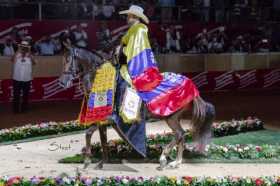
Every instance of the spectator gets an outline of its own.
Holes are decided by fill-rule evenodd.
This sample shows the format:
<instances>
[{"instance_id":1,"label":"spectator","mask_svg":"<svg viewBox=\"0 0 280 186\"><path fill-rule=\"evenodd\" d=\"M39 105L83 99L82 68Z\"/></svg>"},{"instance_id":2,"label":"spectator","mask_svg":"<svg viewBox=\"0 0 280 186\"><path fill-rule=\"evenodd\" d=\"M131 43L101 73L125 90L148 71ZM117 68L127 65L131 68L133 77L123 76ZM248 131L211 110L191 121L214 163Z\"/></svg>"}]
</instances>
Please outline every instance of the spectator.
<instances>
[{"instance_id":1,"label":"spectator","mask_svg":"<svg viewBox=\"0 0 280 186\"><path fill-rule=\"evenodd\" d=\"M57 50L55 45L50 37L46 36L44 36L41 41L39 41L36 45L38 46L36 47L38 50L40 55L46 56L50 56L54 55Z\"/></svg>"},{"instance_id":2,"label":"spectator","mask_svg":"<svg viewBox=\"0 0 280 186\"><path fill-rule=\"evenodd\" d=\"M208 42L209 38L208 34L207 29L203 29L203 32L199 34L198 33L197 40L197 51L204 53L207 53L208 51Z\"/></svg>"},{"instance_id":3,"label":"spectator","mask_svg":"<svg viewBox=\"0 0 280 186\"><path fill-rule=\"evenodd\" d=\"M151 41L152 48L154 53L156 54L160 54L161 52L160 46L156 38L152 38Z\"/></svg>"},{"instance_id":4,"label":"spectator","mask_svg":"<svg viewBox=\"0 0 280 186\"><path fill-rule=\"evenodd\" d=\"M11 36L13 40L17 42L20 41L24 40L24 39L27 35L28 34L28 30L24 29L21 29L15 26L15 27L12 28L11 32Z\"/></svg>"},{"instance_id":5,"label":"spectator","mask_svg":"<svg viewBox=\"0 0 280 186\"><path fill-rule=\"evenodd\" d=\"M270 52L270 43L268 39L263 39L257 44L256 49L256 51L259 52Z\"/></svg>"},{"instance_id":6,"label":"spectator","mask_svg":"<svg viewBox=\"0 0 280 186\"><path fill-rule=\"evenodd\" d=\"M161 18L162 22L171 21L173 17L173 9L175 5L175 0L159 0L159 5L161 8Z\"/></svg>"},{"instance_id":7,"label":"spectator","mask_svg":"<svg viewBox=\"0 0 280 186\"><path fill-rule=\"evenodd\" d=\"M235 21L239 21L241 14L241 0L234 0L232 4L233 4L232 10L232 14Z\"/></svg>"},{"instance_id":8,"label":"spectator","mask_svg":"<svg viewBox=\"0 0 280 186\"><path fill-rule=\"evenodd\" d=\"M4 43L2 52L3 56L12 56L14 55L16 50L16 46L12 39L9 37L6 39L5 45Z\"/></svg>"},{"instance_id":9,"label":"spectator","mask_svg":"<svg viewBox=\"0 0 280 186\"><path fill-rule=\"evenodd\" d=\"M280 19L279 20L280 16L280 1L278 0L273 0L273 15L274 21L279 21Z\"/></svg>"},{"instance_id":10,"label":"spectator","mask_svg":"<svg viewBox=\"0 0 280 186\"><path fill-rule=\"evenodd\" d=\"M77 27L76 31L75 29L73 33L75 40L75 45L78 47L83 48L87 48L88 44L88 36L85 30L83 29L87 26L83 24L81 24Z\"/></svg>"},{"instance_id":11,"label":"spectator","mask_svg":"<svg viewBox=\"0 0 280 186\"><path fill-rule=\"evenodd\" d=\"M34 42L31 36L26 36L24 39L24 41L27 41L31 47L31 52L34 53L38 53Z\"/></svg>"},{"instance_id":12,"label":"spectator","mask_svg":"<svg viewBox=\"0 0 280 186\"><path fill-rule=\"evenodd\" d=\"M155 13L156 9L154 0L152 0L148 3L147 3L145 7L146 7L146 12L147 16L151 19L149 20L154 20L155 18Z\"/></svg>"},{"instance_id":13,"label":"spectator","mask_svg":"<svg viewBox=\"0 0 280 186\"><path fill-rule=\"evenodd\" d=\"M191 50L192 48L192 42L190 37L187 37L186 39L185 37L185 41L181 43L182 51L183 52L187 52Z\"/></svg>"},{"instance_id":14,"label":"spectator","mask_svg":"<svg viewBox=\"0 0 280 186\"><path fill-rule=\"evenodd\" d=\"M22 41L20 45L18 50L12 58L13 66L13 70L12 74L13 80L13 109L14 113L24 112L28 110L28 100L29 94L32 78L32 66L35 65L35 61L30 51L30 46L27 41ZM21 99L21 92L22 94L22 102Z\"/></svg>"},{"instance_id":15,"label":"spectator","mask_svg":"<svg viewBox=\"0 0 280 186\"><path fill-rule=\"evenodd\" d=\"M227 0L216 0L214 1L215 15L215 21L218 23L220 23L224 21L226 6Z\"/></svg>"},{"instance_id":16,"label":"spectator","mask_svg":"<svg viewBox=\"0 0 280 186\"><path fill-rule=\"evenodd\" d=\"M217 44L217 39L218 38L214 37L208 42L208 52L211 53L215 53L215 49Z\"/></svg>"},{"instance_id":17,"label":"spectator","mask_svg":"<svg viewBox=\"0 0 280 186\"><path fill-rule=\"evenodd\" d=\"M273 51L280 51L280 25L276 24L274 26L274 30L273 28L271 39L272 43Z\"/></svg>"},{"instance_id":18,"label":"spectator","mask_svg":"<svg viewBox=\"0 0 280 186\"><path fill-rule=\"evenodd\" d=\"M88 0L84 0L80 2L79 5L79 15L78 13L79 18L87 19L92 17L91 10L92 6L90 1Z\"/></svg>"},{"instance_id":19,"label":"spectator","mask_svg":"<svg viewBox=\"0 0 280 186\"><path fill-rule=\"evenodd\" d=\"M203 21L207 23L209 22L210 16L211 1L212 0L203 0L202 8L203 10L203 19L204 19Z\"/></svg>"},{"instance_id":20,"label":"spectator","mask_svg":"<svg viewBox=\"0 0 280 186\"><path fill-rule=\"evenodd\" d=\"M180 52L181 50L181 33L180 29L183 27L178 25L176 26L172 25L170 26L165 26L161 28L165 33L166 37L166 48L167 52Z\"/></svg>"},{"instance_id":21,"label":"spectator","mask_svg":"<svg viewBox=\"0 0 280 186\"><path fill-rule=\"evenodd\" d=\"M259 20L259 14L260 16L259 11L258 1L256 0L251 0L250 3L250 16L251 20Z\"/></svg>"},{"instance_id":22,"label":"spectator","mask_svg":"<svg viewBox=\"0 0 280 186\"><path fill-rule=\"evenodd\" d=\"M230 51L236 53L241 53L246 51L246 43L243 36L239 35L241 36L239 36L233 41Z\"/></svg>"},{"instance_id":23,"label":"spectator","mask_svg":"<svg viewBox=\"0 0 280 186\"><path fill-rule=\"evenodd\" d=\"M59 37L55 37L55 39L54 37L52 41L54 45L56 50L55 53L57 54L61 52L62 50L62 45L60 41Z\"/></svg>"},{"instance_id":24,"label":"spectator","mask_svg":"<svg viewBox=\"0 0 280 186\"><path fill-rule=\"evenodd\" d=\"M99 32L96 33L98 46L99 49L107 48L111 46L112 44L112 39L111 32L108 27L106 23L107 22L102 22L101 24L101 28Z\"/></svg>"},{"instance_id":25,"label":"spectator","mask_svg":"<svg viewBox=\"0 0 280 186\"><path fill-rule=\"evenodd\" d=\"M224 52L224 44L221 37L219 40L216 36L214 37L213 37L212 41L209 43L208 48L209 52L212 53L220 53Z\"/></svg>"},{"instance_id":26,"label":"spectator","mask_svg":"<svg viewBox=\"0 0 280 186\"><path fill-rule=\"evenodd\" d=\"M102 9L103 14L104 18L104 19L108 20L112 18L113 13L115 12L115 8L112 3L111 3L107 1L103 6Z\"/></svg>"},{"instance_id":27,"label":"spectator","mask_svg":"<svg viewBox=\"0 0 280 186\"><path fill-rule=\"evenodd\" d=\"M100 13L100 10L98 6L95 2L92 2L92 15L94 19L98 17Z\"/></svg>"}]
</instances>

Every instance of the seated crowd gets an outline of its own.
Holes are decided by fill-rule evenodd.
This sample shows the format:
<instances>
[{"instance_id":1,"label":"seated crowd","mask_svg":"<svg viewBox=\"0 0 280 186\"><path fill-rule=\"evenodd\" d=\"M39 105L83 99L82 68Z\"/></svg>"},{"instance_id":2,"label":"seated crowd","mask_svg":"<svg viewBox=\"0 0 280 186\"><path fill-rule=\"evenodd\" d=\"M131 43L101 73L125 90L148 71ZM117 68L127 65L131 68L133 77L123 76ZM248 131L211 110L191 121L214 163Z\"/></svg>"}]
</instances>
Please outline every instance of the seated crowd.
<instances>
[{"instance_id":1,"label":"seated crowd","mask_svg":"<svg viewBox=\"0 0 280 186\"><path fill-rule=\"evenodd\" d=\"M150 35L151 44L153 49L156 54L167 53L185 53L190 54L213 53L240 53L244 52L248 53L261 52L275 52L280 51L280 30L278 26L260 26L254 31L238 33L233 33L225 27L222 26L211 30L203 29L201 33L193 34L189 36L182 33L182 26L178 25L163 25L161 28L162 35L159 37L154 35ZM24 41L28 41L32 47L32 53L36 55L46 56L61 55L62 49L59 36L55 37L46 35L34 43L33 38L22 31L17 31L16 29L0 43L0 54L4 56L11 56L15 53L17 45L16 42ZM88 48L88 34L84 29L84 25L80 24L77 28L73 29L68 28L66 32L70 35L69 36L76 46L84 48ZM105 22L104 23L96 34L97 40L97 45L98 49L103 48L98 45L106 45L112 38Z\"/></svg>"}]
</instances>

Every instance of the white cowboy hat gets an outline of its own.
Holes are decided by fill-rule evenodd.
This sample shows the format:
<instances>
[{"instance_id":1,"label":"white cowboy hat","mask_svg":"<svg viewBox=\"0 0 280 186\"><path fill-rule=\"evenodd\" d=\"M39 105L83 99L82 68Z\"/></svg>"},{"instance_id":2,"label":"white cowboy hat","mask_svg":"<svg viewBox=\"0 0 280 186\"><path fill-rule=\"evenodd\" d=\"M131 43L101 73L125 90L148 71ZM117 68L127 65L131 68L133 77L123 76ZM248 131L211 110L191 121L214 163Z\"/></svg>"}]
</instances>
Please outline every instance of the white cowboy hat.
<instances>
[{"instance_id":1,"label":"white cowboy hat","mask_svg":"<svg viewBox=\"0 0 280 186\"><path fill-rule=\"evenodd\" d=\"M30 48L31 47L29 43L26 41L21 41L21 44L20 42L19 47L28 48Z\"/></svg>"},{"instance_id":2,"label":"white cowboy hat","mask_svg":"<svg viewBox=\"0 0 280 186\"><path fill-rule=\"evenodd\" d=\"M149 23L149 20L147 16L143 14L145 13L142 12L144 12L143 8L142 8L139 6L135 5L131 5L128 10L120 11L119 14L132 14L140 18L147 24Z\"/></svg>"}]
</instances>

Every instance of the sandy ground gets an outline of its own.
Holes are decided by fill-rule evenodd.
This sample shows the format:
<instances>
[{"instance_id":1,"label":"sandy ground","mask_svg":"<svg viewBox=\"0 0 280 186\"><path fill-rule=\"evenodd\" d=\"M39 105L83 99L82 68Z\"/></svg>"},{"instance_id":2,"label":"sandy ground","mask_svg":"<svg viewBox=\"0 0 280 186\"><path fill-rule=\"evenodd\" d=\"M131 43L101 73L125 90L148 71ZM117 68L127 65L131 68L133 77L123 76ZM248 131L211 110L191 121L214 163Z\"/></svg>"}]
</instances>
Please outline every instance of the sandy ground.
<instances>
[{"instance_id":1,"label":"sandy ground","mask_svg":"<svg viewBox=\"0 0 280 186\"><path fill-rule=\"evenodd\" d=\"M93 163L86 171L82 170L82 165L68 164L57 164L58 160L64 157L74 155L79 152L84 144L84 134L74 135L45 140L5 146L0 146L0 176L6 175L35 176L33 175L52 176L56 176L64 172L70 175L75 175L77 169L82 172L82 175L97 176L129 175L132 176L154 176L158 175L179 176L185 175L196 176L224 176L228 175L239 176L259 176L280 175L280 164L183 164L178 170L168 170L161 172L156 170L157 164L123 164L105 165L104 170L94 170L95 165ZM203 97L216 105L217 115L217 120L228 120L234 118L240 118L250 116L257 116L261 119L271 128L279 128L280 124L279 108L280 98L280 92L260 93L226 93L204 94ZM12 114L10 104L0 104L0 128L4 128L29 123L35 123L43 121L63 121L76 119L79 110L80 102L75 102L34 103L33 102L31 111L27 113L16 115ZM157 124L147 124L147 134L163 133L169 131L166 125L161 122L157 122ZM108 132L109 140L118 137L114 131L110 130ZM97 141L99 138L97 132L93 137L92 141ZM53 144L62 146L57 150L53 151ZM184 123L188 123L187 119Z\"/></svg>"},{"instance_id":2,"label":"sandy ground","mask_svg":"<svg viewBox=\"0 0 280 186\"><path fill-rule=\"evenodd\" d=\"M52 139L18 144L14 145L0 146L0 161L1 163L0 176L6 175L10 176L15 175L30 177L35 175L50 176L58 176L63 172L74 177L78 169L84 176L114 176L118 175L141 176L155 176L159 175L174 176L183 176L187 175L194 176L226 176L230 175L237 176L267 176L280 175L280 164L184 164L178 169L174 170L156 171L157 164L133 164L129 163L119 164L106 164L103 170L95 170L95 164L93 164L86 170L83 169L81 164L57 164L58 160L64 157L74 155L80 152L81 148L84 144L84 134L78 134L76 135L66 136ZM155 123L147 125L147 134L161 133L170 131L163 122L160 121ZM109 129L108 134L110 140L118 137L114 130ZM98 141L98 133L95 133L93 137L92 141ZM54 151L54 144L61 146L61 147ZM187 127L188 121L184 121L184 126Z\"/></svg>"}]
</instances>

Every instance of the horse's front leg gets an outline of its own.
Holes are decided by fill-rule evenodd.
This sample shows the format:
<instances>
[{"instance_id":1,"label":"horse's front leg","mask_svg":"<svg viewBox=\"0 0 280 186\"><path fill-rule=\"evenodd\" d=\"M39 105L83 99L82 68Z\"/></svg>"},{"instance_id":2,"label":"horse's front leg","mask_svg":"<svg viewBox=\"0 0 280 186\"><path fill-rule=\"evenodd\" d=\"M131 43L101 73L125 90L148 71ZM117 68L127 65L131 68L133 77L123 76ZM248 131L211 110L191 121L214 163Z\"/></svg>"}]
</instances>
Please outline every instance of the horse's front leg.
<instances>
[{"instance_id":1,"label":"horse's front leg","mask_svg":"<svg viewBox=\"0 0 280 186\"><path fill-rule=\"evenodd\" d=\"M86 142L86 147L81 151L83 151L84 159L84 169L85 169L90 165L91 161L92 152L90 151L92 150L91 143L91 138L93 134L97 129L97 127L95 124L92 126L88 129L87 128L86 134L86 138L85 136Z\"/></svg>"},{"instance_id":2,"label":"horse's front leg","mask_svg":"<svg viewBox=\"0 0 280 186\"><path fill-rule=\"evenodd\" d=\"M103 168L103 164L108 162L109 158L109 153L107 139L107 126L99 126L99 130L101 143L102 147L102 160L98 163L96 167L97 169L101 169Z\"/></svg>"}]
</instances>

